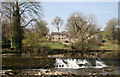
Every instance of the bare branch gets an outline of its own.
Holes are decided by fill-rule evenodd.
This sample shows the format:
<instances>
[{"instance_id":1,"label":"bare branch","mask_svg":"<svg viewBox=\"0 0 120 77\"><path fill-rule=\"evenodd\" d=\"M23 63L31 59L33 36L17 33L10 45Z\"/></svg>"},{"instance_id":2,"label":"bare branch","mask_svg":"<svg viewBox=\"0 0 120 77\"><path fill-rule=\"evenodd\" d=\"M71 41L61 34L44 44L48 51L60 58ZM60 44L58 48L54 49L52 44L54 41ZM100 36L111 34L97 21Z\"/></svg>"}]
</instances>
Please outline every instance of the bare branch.
<instances>
[{"instance_id":1,"label":"bare branch","mask_svg":"<svg viewBox=\"0 0 120 77\"><path fill-rule=\"evenodd\" d=\"M39 22L35 19L32 19L25 25L21 27L26 27L27 26L33 21Z\"/></svg>"}]
</instances>

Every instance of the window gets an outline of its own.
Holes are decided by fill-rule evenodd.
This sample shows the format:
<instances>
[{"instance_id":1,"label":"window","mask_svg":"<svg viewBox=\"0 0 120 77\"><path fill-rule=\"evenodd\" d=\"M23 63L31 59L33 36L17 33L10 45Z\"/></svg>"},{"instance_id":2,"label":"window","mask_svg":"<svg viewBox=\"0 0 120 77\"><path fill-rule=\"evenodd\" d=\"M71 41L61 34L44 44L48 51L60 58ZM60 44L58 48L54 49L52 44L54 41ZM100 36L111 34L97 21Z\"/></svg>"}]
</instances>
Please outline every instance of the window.
<instances>
[{"instance_id":1,"label":"window","mask_svg":"<svg viewBox=\"0 0 120 77\"><path fill-rule=\"evenodd\" d=\"M61 67L61 65L58 66Z\"/></svg>"},{"instance_id":2,"label":"window","mask_svg":"<svg viewBox=\"0 0 120 77\"><path fill-rule=\"evenodd\" d=\"M57 39L60 40L60 38Z\"/></svg>"}]
</instances>

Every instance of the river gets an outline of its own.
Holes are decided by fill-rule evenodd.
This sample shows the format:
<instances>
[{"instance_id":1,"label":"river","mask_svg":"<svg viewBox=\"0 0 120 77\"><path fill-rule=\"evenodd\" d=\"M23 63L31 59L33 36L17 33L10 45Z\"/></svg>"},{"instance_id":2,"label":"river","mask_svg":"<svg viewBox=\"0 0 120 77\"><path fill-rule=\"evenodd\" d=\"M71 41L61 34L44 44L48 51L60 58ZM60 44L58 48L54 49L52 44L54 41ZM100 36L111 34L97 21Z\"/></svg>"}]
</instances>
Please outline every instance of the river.
<instances>
[{"instance_id":1,"label":"river","mask_svg":"<svg viewBox=\"0 0 120 77\"><path fill-rule=\"evenodd\" d=\"M49 64L48 63L52 62L52 59L50 57L49 59L48 57L46 61L45 59L47 58L43 58L42 59L42 60L38 58L37 57L37 61L35 62L30 61L34 64L33 65L37 63L40 64L38 63L42 63L41 60L42 62L43 60L43 65L47 65L46 64L50 65L51 67L51 65L54 67L44 68L41 67L37 68L29 68L25 69L27 68L23 69L24 68L20 69L13 69L16 70L20 71L21 75L23 73L28 73L30 75L35 75L33 74L37 71L43 71L47 70L54 71L69 72L74 74L77 75L91 75L95 73L98 73L102 75L116 75L120 74L119 68L120 70L119 59L117 58L65 58L57 57L59 58L54 58L55 61L53 61L54 62L53 64ZM11 69L7 68L9 69L3 69L0 73L3 73L7 71L8 70L12 70L12 67ZM14 61L11 63L15 63L15 64L20 62L21 60L20 61L21 57L19 60L19 61L11 59L12 60ZM7 58L6 56L5 58L9 59L7 61L8 65L11 61L10 60L9 61L10 57ZM36 57L35 59L31 59L30 57L30 60L36 60ZM27 63L28 59L25 58L25 59ZM44 61L46 62L49 61L49 62L44 64ZM18 58L13 58L16 59ZM5 67L5 62L4 65ZM50 61L49 60L50 59Z\"/></svg>"}]
</instances>

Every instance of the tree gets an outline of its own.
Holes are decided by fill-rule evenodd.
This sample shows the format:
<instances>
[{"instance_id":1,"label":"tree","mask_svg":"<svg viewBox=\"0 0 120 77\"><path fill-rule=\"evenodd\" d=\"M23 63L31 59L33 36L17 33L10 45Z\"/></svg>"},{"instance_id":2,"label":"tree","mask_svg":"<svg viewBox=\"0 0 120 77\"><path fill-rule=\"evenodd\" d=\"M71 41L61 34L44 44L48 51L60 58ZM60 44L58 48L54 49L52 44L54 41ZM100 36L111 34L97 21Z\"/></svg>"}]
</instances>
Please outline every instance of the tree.
<instances>
[{"instance_id":1,"label":"tree","mask_svg":"<svg viewBox=\"0 0 120 77\"><path fill-rule=\"evenodd\" d=\"M36 31L39 32L40 35L42 36L46 36L48 34L49 30L46 26L47 24L47 22L43 20L40 20L36 25Z\"/></svg>"},{"instance_id":2,"label":"tree","mask_svg":"<svg viewBox=\"0 0 120 77\"><path fill-rule=\"evenodd\" d=\"M41 6L39 2L22 2L16 1L14 2L3 2L2 4L3 8L2 11L4 16L11 19L12 27L12 40L14 48L18 50L19 51L21 51L22 47L23 31L23 27L25 27L29 25L29 23L32 23L30 22L35 21L40 18L41 13L42 9L41 11ZM31 20L28 20L29 19Z\"/></svg>"},{"instance_id":3,"label":"tree","mask_svg":"<svg viewBox=\"0 0 120 77\"><path fill-rule=\"evenodd\" d=\"M9 30L7 30L5 31L7 31L7 35L6 34L3 36L6 36L6 38L10 40L11 42L11 49L13 44L12 43L12 7L7 3L3 3L5 2L1 3L2 5L1 13L2 12L3 13L2 18L2 28L3 26L2 30L4 30L3 32L4 34L5 29L7 28L8 29L9 26ZM7 25L4 24L8 23L7 24ZM7 7L8 6L10 7ZM5 21L6 21L6 22L5 23ZM8 33L8 31L9 31L9 32Z\"/></svg>"},{"instance_id":4,"label":"tree","mask_svg":"<svg viewBox=\"0 0 120 77\"><path fill-rule=\"evenodd\" d=\"M57 16L57 18L56 16L54 20L53 18L52 25L56 27L58 31L58 33L61 26L62 26L64 22L63 21L60 17Z\"/></svg>"},{"instance_id":5,"label":"tree","mask_svg":"<svg viewBox=\"0 0 120 77\"><path fill-rule=\"evenodd\" d=\"M36 48L40 43L42 38L46 37L47 33L48 35L49 29L46 27L47 23L47 22L43 20L40 20L38 23L33 25L32 28L29 28L25 30L24 37L25 37L23 41L24 41L24 44L25 46L29 46L33 48L35 47Z\"/></svg>"},{"instance_id":6,"label":"tree","mask_svg":"<svg viewBox=\"0 0 120 77\"><path fill-rule=\"evenodd\" d=\"M41 36L40 38L39 32L38 34L33 26L32 29L27 29L27 31L28 32L24 33L23 45L26 46L31 47L31 49L35 49L38 45L40 42Z\"/></svg>"},{"instance_id":7,"label":"tree","mask_svg":"<svg viewBox=\"0 0 120 77\"><path fill-rule=\"evenodd\" d=\"M44 20L40 20L36 25L35 23L35 27L33 24L32 28L24 30L27 32L24 33L24 37L23 42L24 49L29 48L32 52L35 51L39 50L41 48L40 44L43 38L45 40L47 33L48 35L49 30L46 26L47 24Z\"/></svg>"},{"instance_id":8,"label":"tree","mask_svg":"<svg viewBox=\"0 0 120 77\"><path fill-rule=\"evenodd\" d=\"M118 26L118 19L116 18L114 18L108 21L104 30L106 33L107 39L112 40L117 40L118 38L118 29L119 31Z\"/></svg>"},{"instance_id":9,"label":"tree","mask_svg":"<svg viewBox=\"0 0 120 77\"><path fill-rule=\"evenodd\" d=\"M1 41L5 40L9 40L10 42L11 38L11 34L10 36L11 30L11 26L8 21L2 21L2 35L7 39L4 39Z\"/></svg>"},{"instance_id":10,"label":"tree","mask_svg":"<svg viewBox=\"0 0 120 77\"><path fill-rule=\"evenodd\" d=\"M91 46L94 44L90 45L90 44L93 42L89 41L92 35L97 34L95 33L99 32L100 29L98 28L94 17L93 15L87 16L86 16L81 13L72 13L74 14L70 14L72 15L68 18L66 28L67 29L69 38L73 39L72 40L73 48L75 48L77 50L83 50L87 49Z\"/></svg>"}]
</instances>

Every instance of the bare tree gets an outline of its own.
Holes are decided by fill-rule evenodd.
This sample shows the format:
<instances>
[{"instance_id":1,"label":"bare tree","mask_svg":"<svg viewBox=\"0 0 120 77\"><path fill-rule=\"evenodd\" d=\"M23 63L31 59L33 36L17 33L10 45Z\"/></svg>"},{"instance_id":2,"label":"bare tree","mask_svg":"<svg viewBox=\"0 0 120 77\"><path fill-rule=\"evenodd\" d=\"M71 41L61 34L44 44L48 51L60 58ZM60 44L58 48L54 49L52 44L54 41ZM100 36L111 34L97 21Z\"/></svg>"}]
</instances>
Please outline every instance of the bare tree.
<instances>
[{"instance_id":1,"label":"bare tree","mask_svg":"<svg viewBox=\"0 0 120 77\"><path fill-rule=\"evenodd\" d=\"M13 17L13 13L17 8L18 6L19 10L20 20L21 26L26 27L28 25L29 25L30 22L35 21L39 19L40 19L43 14L42 15L42 10L41 3L39 2L19 2L15 1L17 2L3 2L2 5L2 11L4 18L7 17L5 18L10 20L11 18L11 21Z\"/></svg>"},{"instance_id":2,"label":"bare tree","mask_svg":"<svg viewBox=\"0 0 120 77\"><path fill-rule=\"evenodd\" d=\"M5 42L7 42L11 40L11 33L10 35L11 31L11 26L8 21L2 21L2 32L3 40L2 38L3 42L5 40ZM5 38L6 39L4 39L4 38Z\"/></svg>"},{"instance_id":3,"label":"bare tree","mask_svg":"<svg viewBox=\"0 0 120 77\"><path fill-rule=\"evenodd\" d=\"M48 34L49 30L47 26L46 27L47 23L47 22L43 20L40 20L36 25L36 31L42 36L46 36Z\"/></svg>"},{"instance_id":4,"label":"bare tree","mask_svg":"<svg viewBox=\"0 0 120 77\"><path fill-rule=\"evenodd\" d=\"M88 41L93 34L97 33L97 32L101 29L97 28L97 25L94 17L92 16L94 15L90 16L86 16L81 13L75 13L71 14L71 15L68 20L67 23L66 28L68 32L69 37L73 40L73 43L77 45L79 42L80 44L80 46L79 46L81 50L84 50L85 49L85 45L83 44L87 44Z\"/></svg>"},{"instance_id":5,"label":"bare tree","mask_svg":"<svg viewBox=\"0 0 120 77\"><path fill-rule=\"evenodd\" d=\"M113 40L118 39L117 35L118 36L117 34L118 30L118 19L116 18L114 18L108 21L104 30L106 33L107 38L111 40Z\"/></svg>"},{"instance_id":6,"label":"bare tree","mask_svg":"<svg viewBox=\"0 0 120 77\"><path fill-rule=\"evenodd\" d=\"M52 25L54 26L58 29L58 33L61 26L62 26L64 22L63 21L60 17L57 16L57 18L56 16L54 20L53 18Z\"/></svg>"},{"instance_id":7,"label":"bare tree","mask_svg":"<svg viewBox=\"0 0 120 77\"><path fill-rule=\"evenodd\" d=\"M41 14L41 6L39 2L20 2L17 0L18 1L10 2L3 2L2 4L3 8L2 6L2 12L4 16L5 17L9 19L11 23L12 27L12 34L11 32L12 36L12 41L14 46L17 50L21 50L22 46L23 32L23 27L25 27L29 25L32 21L35 21L40 18Z\"/></svg>"}]
</instances>

